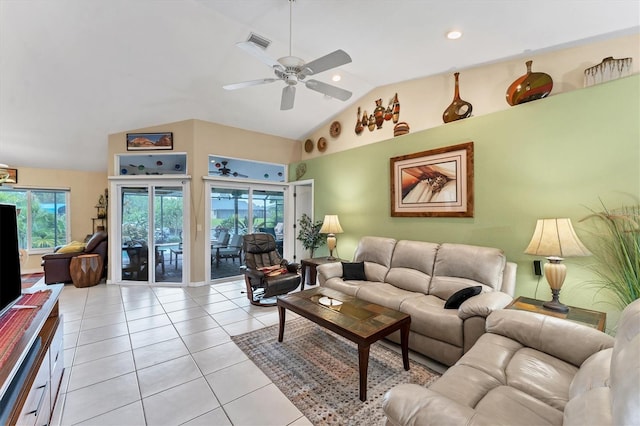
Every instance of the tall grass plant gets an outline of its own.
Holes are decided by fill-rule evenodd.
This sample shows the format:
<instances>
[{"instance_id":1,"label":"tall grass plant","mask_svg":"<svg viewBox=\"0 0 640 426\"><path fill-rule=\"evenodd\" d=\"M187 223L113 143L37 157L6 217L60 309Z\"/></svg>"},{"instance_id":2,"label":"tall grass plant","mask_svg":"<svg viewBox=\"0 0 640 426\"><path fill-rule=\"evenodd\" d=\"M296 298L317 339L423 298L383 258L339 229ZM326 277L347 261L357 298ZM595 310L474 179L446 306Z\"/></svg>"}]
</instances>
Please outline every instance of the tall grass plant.
<instances>
[{"instance_id":1,"label":"tall grass plant","mask_svg":"<svg viewBox=\"0 0 640 426\"><path fill-rule=\"evenodd\" d=\"M621 309L640 297L640 204L613 209L608 209L603 203L603 210L599 212L595 211L581 221L589 225L590 239L585 244L593 254L595 262L589 267L597 277L593 283L601 290L611 294Z\"/></svg>"}]
</instances>

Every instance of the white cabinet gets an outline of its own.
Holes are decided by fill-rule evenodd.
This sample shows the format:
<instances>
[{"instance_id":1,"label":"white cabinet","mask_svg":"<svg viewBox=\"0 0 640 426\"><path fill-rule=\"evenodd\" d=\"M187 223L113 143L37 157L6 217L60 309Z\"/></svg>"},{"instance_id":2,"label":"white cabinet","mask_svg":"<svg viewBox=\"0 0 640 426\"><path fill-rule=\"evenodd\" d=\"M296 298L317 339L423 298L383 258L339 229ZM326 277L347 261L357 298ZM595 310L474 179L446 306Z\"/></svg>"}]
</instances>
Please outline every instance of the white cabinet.
<instances>
[{"instance_id":1,"label":"white cabinet","mask_svg":"<svg viewBox=\"0 0 640 426\"><path fill-rule=\"evenodd\" d=\"M64 285L46 286L52 293L43 306L39 308L36 315L9 355L8 361L0 367L0 384L2 391L0 395L0 423L23 426L44 426L49 425L61 382L64 368L63 352L63 329L62 318L58 311L58 297Z\"/></svg>"},{"instance_id":2,"label":"white cabinet","mask_svg":"<svg viewBox=\"0 0 640 426\"><path fill-rule=\"evenodd\" d=\"M50 388L50 374L49 351L47 351L38 371L34 381L23 406L22 410L18 419L18 424L22 426L34 426L39 418L42 425L42 412L48 412L50 416L51 409ZM47 420L43 423L48 425L48 415Z\"/></svg>"},{"instance_id":3,"label":"white cabinet","mask_svg":"<svg viewBox=\"0 0 640 426\"><path fill-rule=\"evenodd\" d=\"M63 320L61 314L60 318L60 322L54 336L49 350L51 377L50 381L51 383L50 390L51 410L55 405L55 401L56 401L64 370L64 365L63 334Z\"/></svg>"}]
</instances>

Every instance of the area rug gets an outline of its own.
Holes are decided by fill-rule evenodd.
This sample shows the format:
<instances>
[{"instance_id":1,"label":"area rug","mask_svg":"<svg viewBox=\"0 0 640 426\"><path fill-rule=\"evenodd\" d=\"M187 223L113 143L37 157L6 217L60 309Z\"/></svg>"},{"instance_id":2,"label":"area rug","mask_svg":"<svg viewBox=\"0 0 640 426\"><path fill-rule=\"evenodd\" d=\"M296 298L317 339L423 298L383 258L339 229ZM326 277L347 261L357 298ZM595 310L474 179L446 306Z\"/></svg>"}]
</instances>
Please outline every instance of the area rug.
<instances>
[{"instance_id":1,"label":"area rug","mask_svg":"<svg viewBox=\"0 0 640 426\"><path fill-rule=\"evenodd\" d=\"M400 383L414 383L427 386L441 375L410 359L410 371L404 371L401 354L379 343L371 345L368 372L367 402L359 401L359 381L357 345L303 318L298 318L286 323L283 343L277 342L278 325L272 326L237 336L231 336L233 340L244 352L272 381L303 414L315 425L384 425L385 419L381 405L383 396L387 390Z\"/></svg>"},{"instance_id":2,"label":"area rug","mask_svg":"<svg viewBox=\"0 0 640 426\"><path fill-rule=\"evenodd\" d=\"M27 274L23 274L21 277L22 284L22 288L25 289L30 287L36 284L40 279L44 277L44 273L40 272L40 273Z\"/></svg>"}]
</instances>

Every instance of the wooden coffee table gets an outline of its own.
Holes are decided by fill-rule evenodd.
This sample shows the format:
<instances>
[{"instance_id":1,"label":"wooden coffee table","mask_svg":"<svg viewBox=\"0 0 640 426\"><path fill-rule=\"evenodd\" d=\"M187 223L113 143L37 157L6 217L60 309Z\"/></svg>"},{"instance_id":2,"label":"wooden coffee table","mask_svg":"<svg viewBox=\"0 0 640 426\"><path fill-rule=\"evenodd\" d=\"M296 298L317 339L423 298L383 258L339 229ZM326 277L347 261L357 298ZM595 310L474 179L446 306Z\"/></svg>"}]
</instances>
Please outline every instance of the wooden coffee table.
<instances>
[{"instance_id":1,"label":"wooden coffee table","mask_svg":"<svg viewBox=\"0 0 640 426\"><path fill-rule=\"evenodd\" d=\"M312 321L321 326L342 336L358 345L359 370L360 384L359 395L361 401L366 401L367 385L367 376L370 345L395 331L400 329L403 364L405 370L409 370L408 342L411 318L407 314L375 304L364 301L329 288L319 287L278 297L277 302L279 317L279 330L278 341L282 343L284 333L286 308Z\"/></svg>"}]
</instances>

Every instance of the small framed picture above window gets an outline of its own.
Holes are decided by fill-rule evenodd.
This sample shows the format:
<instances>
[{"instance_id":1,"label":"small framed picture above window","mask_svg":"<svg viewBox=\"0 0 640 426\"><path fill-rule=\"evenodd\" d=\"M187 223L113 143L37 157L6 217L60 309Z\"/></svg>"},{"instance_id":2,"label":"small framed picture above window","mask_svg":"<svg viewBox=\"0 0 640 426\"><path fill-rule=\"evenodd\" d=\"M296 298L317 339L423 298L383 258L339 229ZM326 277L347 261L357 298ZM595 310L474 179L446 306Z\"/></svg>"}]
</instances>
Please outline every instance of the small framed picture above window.
<instances>
[{"instance_id":1,"label":"small framed picture above window","mask_svg":"<svg viewBox=\"0 0 640 426\"><path fill-rule=\"evenodd\" d=\"M128 133L126 136L127 151L167 150L173 150L173 132L165 132L163 133Z\"/></svg>"}]
</instances>

